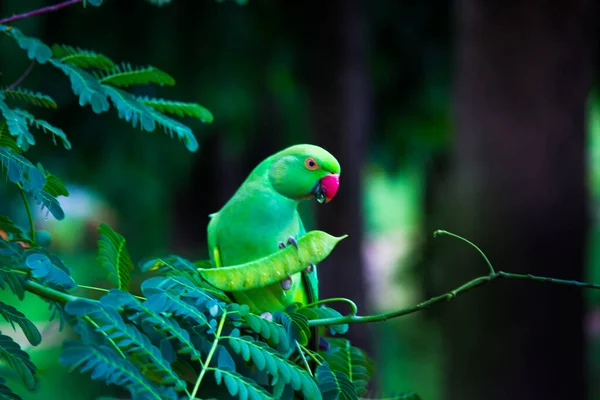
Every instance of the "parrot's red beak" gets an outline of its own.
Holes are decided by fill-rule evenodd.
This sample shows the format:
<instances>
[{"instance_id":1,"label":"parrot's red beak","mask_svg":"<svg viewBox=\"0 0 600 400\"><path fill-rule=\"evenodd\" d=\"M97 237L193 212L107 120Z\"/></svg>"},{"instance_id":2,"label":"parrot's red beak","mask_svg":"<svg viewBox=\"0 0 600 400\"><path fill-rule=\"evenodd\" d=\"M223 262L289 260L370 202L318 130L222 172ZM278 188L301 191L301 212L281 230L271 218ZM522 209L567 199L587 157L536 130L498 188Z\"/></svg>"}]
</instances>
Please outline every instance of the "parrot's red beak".
<instances>
[{"instance_id":1,"label":"parrot's red beak","mask_svg":"<svg viewBox=\"0 0 600 400\"><path fill-rule=\"evenodd\" d=\"M331 174L324 177L320 180L319 185L321 189L322 195L323 193L325 199L325 203L331 201L335 196L338 190L339 186L339 174Z\"/></svg>"}]
</instances>

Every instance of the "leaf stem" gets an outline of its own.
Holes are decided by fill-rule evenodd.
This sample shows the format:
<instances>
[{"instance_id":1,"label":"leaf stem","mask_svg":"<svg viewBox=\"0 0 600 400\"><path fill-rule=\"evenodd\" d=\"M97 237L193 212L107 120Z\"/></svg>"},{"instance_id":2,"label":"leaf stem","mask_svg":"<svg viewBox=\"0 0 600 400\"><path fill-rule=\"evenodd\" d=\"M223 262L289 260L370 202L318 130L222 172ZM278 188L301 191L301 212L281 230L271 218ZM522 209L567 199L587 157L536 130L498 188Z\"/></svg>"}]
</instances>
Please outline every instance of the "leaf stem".
<instances>
[{"instance_id":1,"label":"leaf stem","mask_svg":"<svg viewBox=\"0 0 600 400\"><path fill-rule=\"evenodd\" d=\"M299 308L300 309L308 308L323 304L334 302L343 302L349 304L352 310L350 314L348 315L356 315L358 312L358 308L356 304L352 300L345 298L329 298L327 299L323 299L306 305Z\"/></svg>"},{"instance_id":2,"label":"leaf stem","mask_svg":"<svg viewBox=\"0 0 600 400\"><path fill-rule=\"evenodd\" d=\"M56 4L44 7L38 9L23 13L14 15L0 20L0 24L6 24L15 21L50 12L55 11L68 6L81 2L83 0L68 0L61 3Z\"/></svg>"},{"instance_id":3,"label":"leaf stem","mask_svg":"<svg viewBox=\"0 0 600 400\"><path fill-rule=\"evenodd\" d=\"M26 280L24 283L24 288L28 291L39 296L49 300L55 301L61 304L65 304L71 301L75 300L80 299L80 297L74 296L42 285L38 283L31 280Z\"/></svg>"},{"instance_id":4,"label":"leaf stem","mask_svg":"<svg viewBox=\"0 0 600 400\"><path fill-rule=\"evenodd\" d=\"M86 315L87 316L83 316L83 319L89 323L94 327L96 331L106 338L109 343L113 346L123 359L127 359L125 355L122 351L117 345L112 338L108 336L108 335L104 330L100 329L99 325L88 316Z\"/></svg>"},{"instance_id":5,"label":"leaf stem","mask_svg":"<svg viewBox=\"0 0 600 400\"><path fill-rule=\"evenodd\" d=\"M220 321L215 335L215 339L204 363L193 390L191 395L190 400L194 399L199 389L201 381L206 372L216 349L223 328L227 313L227 310L223 310L223 313Z\"/></svg>"},{"instance_id":6,"label":"leaf stem","mask_svg":"<svg viewBox=\"0 0 600 400\"><path fill-rule=\"evenodd\" d=\"M300 342L299 344L296 340L296 345L299 353L304 363L306 370L309 372L312 377L313 375L307 360L301 347Z\"/></svg>"},{"instance_id":7,"label":"leaf stem","mask_svg":"<svg viewBox=\"0 0 600 400\"><path fill-rule=\"evenodd\" d=\"M309 326L325 326L339 324L351 324L381 322L427 309L436 304L445 301L449 301L453 299L458 295L466 292L500 278L526 280L594 289L600 289L600 285L591 283L559 279L528 274L523 274L509 273L495 270L487 257L480 248L468 240L458 235L442 230L436 230L433 236L446 235L462 240L476 249L484 258L489 268L489 274L475 278L468 282L448 292L412 306L400 310L384 313L366 316L351 315L342 317L315 319L308 322Z\"/></svg>"},{"instance_id":8,"label":"leaf stem","mask_svg":"<svg viewBox=\"0 0 600 400\"><path fill-rule=\"evenodd\" d=\"M27 214L29 222L30 228L30 236L32 241L35 242L36 240L35 227L32 214L31 209L24 190L21 185L18 185L21 197L23 201Z\"/></svg>"},{"instance_id":9,"label":"leaf stem","mask_svg":"<svg viewBox=\"0 0 600 400\"><path fill-rule=\"evenodd\" d=\"M107 289L98 287L83 285L77 284L78 288L82 288L85 289L98 291L105 292L109 292L110 290L111 289ZM146 299L145 297L141 296L133 295L132 293L132 296L140 300L145 301Z\"/></svg>"}]
</instances>

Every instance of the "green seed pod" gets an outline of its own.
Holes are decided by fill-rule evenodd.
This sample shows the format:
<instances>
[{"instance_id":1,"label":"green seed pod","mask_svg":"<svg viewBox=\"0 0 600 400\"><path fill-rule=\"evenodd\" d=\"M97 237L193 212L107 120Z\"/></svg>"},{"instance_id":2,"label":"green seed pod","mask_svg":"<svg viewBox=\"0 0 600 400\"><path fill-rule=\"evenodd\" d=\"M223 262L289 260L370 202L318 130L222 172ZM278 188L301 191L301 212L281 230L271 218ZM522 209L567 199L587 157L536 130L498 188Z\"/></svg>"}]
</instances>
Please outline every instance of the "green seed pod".
<instances>
[{"instance_id":1,"label":"green seed pod","mask_svg":"<svg viewBox=\"0 0 600 400\"><path fill-rule=\"evenodd\" d=\"M348 236L335 237L323 231L315 230L307 233L297 240L298 250L292 244L268 256L243 264L218 268L197 268L201 277L213 286L221 290L230 292L241 291L264 287L280 281L288 276L303 271L308 267L310 262L316 264L325 259L339 242Z\"/></svg>"}]
</instances>

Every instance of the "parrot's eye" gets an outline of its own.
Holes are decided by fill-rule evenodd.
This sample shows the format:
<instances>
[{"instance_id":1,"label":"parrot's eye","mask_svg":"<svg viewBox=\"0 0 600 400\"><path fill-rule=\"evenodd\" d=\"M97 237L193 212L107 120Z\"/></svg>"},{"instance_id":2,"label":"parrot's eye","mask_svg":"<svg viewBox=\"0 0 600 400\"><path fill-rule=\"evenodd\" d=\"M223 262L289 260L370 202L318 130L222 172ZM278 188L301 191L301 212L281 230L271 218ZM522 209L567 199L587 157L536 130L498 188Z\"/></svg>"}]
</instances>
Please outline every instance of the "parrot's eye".
<instances>
[{"instance_id":1,"label":"parrot's eye","mask_svg":"<svg viewBox=\"0 0 600 400\"><path fill-rule=\"evenodd\" d=\"M313 158L309 158L305 160L305 164L308 169L313 170L317 169L318 167L318 165L315 159Z\"/></svg>"}]
</instances>

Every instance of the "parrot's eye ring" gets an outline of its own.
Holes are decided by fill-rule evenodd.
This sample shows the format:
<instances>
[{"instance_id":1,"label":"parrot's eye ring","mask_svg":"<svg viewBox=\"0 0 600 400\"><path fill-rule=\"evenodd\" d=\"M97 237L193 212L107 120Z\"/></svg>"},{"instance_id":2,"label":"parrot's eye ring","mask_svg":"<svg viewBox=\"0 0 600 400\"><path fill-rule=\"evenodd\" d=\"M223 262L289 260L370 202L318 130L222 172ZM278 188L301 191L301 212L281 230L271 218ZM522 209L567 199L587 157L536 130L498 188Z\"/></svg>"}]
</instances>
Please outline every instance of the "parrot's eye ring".
<instances>
[{"instance_id":1,"label":"parrot's eye ring","mask_svg":"<svg viewBox=\"0 0 600 400\"><path fill-rule=\"evenodd\" d=\"M315 170L318 168L318 164L314 158L307 158L305 161L305 166L310 170Z\"/></svg>"}]
</instances>

